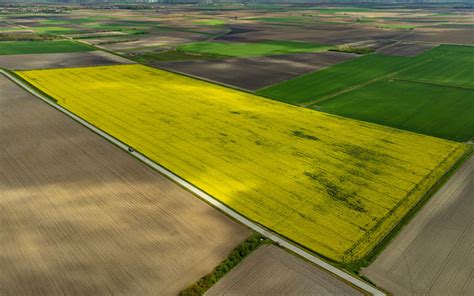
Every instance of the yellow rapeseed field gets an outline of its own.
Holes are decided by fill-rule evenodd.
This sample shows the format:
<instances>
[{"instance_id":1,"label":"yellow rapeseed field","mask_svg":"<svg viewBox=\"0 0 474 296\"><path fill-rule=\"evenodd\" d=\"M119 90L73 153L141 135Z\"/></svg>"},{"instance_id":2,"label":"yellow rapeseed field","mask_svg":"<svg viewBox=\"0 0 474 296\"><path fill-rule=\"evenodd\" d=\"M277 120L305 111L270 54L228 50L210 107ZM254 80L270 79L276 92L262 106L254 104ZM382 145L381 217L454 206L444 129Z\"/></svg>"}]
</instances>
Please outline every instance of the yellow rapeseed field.
<instances>
[{"instance_id":1,"label":"yellow rapeseed field","mask_svg":"<svg viewBox=\"0 0 474 296\"><path fill-rule=\"evenodd\" d=\"M140 65L112 66L26 71L17 73L35 86L58 100L59 104L124 142L249 218L322 255L342 263L351 263L365 256L427 192L467 149L466 145L335 116L285 104L187 77Z\"/></svg>"}]
</instances>

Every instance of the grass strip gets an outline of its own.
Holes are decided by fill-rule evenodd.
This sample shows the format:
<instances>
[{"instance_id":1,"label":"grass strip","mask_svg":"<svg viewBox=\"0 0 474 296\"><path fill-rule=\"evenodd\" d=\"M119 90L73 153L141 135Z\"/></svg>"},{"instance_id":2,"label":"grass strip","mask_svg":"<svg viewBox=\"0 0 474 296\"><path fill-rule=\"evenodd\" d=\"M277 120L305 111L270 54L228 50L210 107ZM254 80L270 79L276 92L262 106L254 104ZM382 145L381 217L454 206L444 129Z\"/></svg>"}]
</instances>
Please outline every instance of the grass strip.
<instances>
[{"instance_id":1,"label":"grass strip","mask_svg":"<svg viewBox=\"0 0 474 296\"><path fill-rule=\"evenodd\" d=\"M263 244L268 244L271 242L269 239L265 238L259 234L254 234L247 239L233 250L227 258L222 262L210 273L206 275L199 280L194 284L180 292L179 296L193 296L202 295L223 277L227 273L236 266L247 256L253 251Z\"/></svg>"}]
</instances>

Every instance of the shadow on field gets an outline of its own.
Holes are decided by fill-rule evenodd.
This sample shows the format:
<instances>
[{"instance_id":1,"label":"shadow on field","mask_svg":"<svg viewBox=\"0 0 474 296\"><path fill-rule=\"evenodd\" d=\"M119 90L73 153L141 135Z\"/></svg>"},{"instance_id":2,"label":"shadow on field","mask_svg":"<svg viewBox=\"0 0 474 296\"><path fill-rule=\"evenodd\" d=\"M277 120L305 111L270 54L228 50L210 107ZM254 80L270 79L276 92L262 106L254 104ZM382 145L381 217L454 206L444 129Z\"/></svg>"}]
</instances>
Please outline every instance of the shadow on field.
<instances>
[{"instance_id":1,"label":"shadow on field","mask_svg":"<svg viewBox=\"0 0 474 296\"><path fill-rule=\"evenodd\" d=\"M0 137L3 147L0 156L0 242L0 295L106 295L115 294L166 295L175 294L213 269L234 247L248 236L250 232L116 147L35 98L29 96L1 75L0 80Z\"/></svg>"}]
</instances>

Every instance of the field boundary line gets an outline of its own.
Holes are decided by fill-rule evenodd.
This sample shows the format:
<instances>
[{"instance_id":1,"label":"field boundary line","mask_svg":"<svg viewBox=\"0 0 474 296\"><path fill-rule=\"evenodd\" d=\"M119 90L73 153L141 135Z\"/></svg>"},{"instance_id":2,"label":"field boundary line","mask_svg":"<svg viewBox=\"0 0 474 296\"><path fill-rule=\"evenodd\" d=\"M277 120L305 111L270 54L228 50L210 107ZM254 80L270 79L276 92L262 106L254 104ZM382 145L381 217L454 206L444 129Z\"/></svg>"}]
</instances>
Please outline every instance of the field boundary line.
<instances>
[{"instance_id":1,"label":"field boundary line","mask_svg":"<svg viewBox=\"0 0 474 296\"><path fill-rule=\"evenodd\" d=\"M319 99L314 100L304 104L298 105L305 108L309 108L321 102L343 94L366 86L383 79L387 77L392 73L386 75L377 77L377 78L367 81L363 83L359 84L353 86L340 91L326 96Z\"/></svg>"},{"instance_id":2,"label":"field boundary line","mask_svg":"<svg viewBox=\"0 0 474 296\"><path fill-rule=\"evenodd\" d=\"M392 77L390 77L390 79L402 81L417 83L423 84L427 84L437 86L442 86L454 88L470 90L474 90L474 87L462 86L435 82L420 80L406 78L394 76Z\"/></svg>"},{"instance_id":3,"label":"field boundary line","mask_svg":"<svg viewBox=\"0 0 474 296\"><path fill-rule=\"evenodd\" d=\"M254 222L233 210L210 195L183 179L164 167L156 163L140 153L136 152L127 145L119 140L96 127L70 111L55 103L20 79L0 68L0 73L2 74L33 95L37 97L52 107L63 113L120 148L126 151L133 156L197 196L234 219L271 240L280 246L300 256L342 279L356 287L372 295L378 296L387 295L385 292L346 272L339 268L334 266L313 254L281 237L277 234Z\"/></svg>"},{"instance_id":4,"label":"field boundary line","mask_svg":"<svg viewBox=\"0 0 474 296\"><path fill-rule=\"evenodd\" d=\"M309 102L304 104L297 105L306 108L310 108L321 102L338 96L369 85L378 81L388 78L392 78L401 73L411 68L431 61L436 58L430 58L406 67L402 69L387 73L387 74L380 76L368 81L358 84L352 86L344 89L340 91Z\"/></svg>"}]
</instances>

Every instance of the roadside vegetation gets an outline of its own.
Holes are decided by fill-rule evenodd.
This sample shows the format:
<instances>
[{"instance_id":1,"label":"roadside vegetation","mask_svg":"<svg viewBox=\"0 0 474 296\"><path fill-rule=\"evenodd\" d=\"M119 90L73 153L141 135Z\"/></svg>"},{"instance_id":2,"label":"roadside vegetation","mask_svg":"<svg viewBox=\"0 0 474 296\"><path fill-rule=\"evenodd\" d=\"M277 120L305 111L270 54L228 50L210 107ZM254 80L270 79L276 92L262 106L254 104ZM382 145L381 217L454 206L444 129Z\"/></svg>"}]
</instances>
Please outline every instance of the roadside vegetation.
<instances>
[{"instance_id":1,"label":"roadside vegetation","mask_svg":"<svg viewBox=\"0 0 474 296\"><path fill-rule=\"evenodd\" d=\"M197 296L202 295L216 283L226 274L230 271L236 266L246 257L253 251L264 244L270 244L271 241L263 237L259 234L254 234L247 239L233 250L226 259L217 266L212 272L205 276L200 279L199 281L180 292L179 296Z\"/></svg>"},{"instance_id":2,"label":"roadside vegetation","mask_svg":"<svg viewBox=\"0 0 474 296\"><path fill-rule=\"evenodd\" d=\"M365 54L371 53L375 51L373 48L367 47L355 47L348 45L341 45L343 46L338 46L334 48L329 49L329 51L342 52L348 53Z\"/></svg>"}]
</instances>

